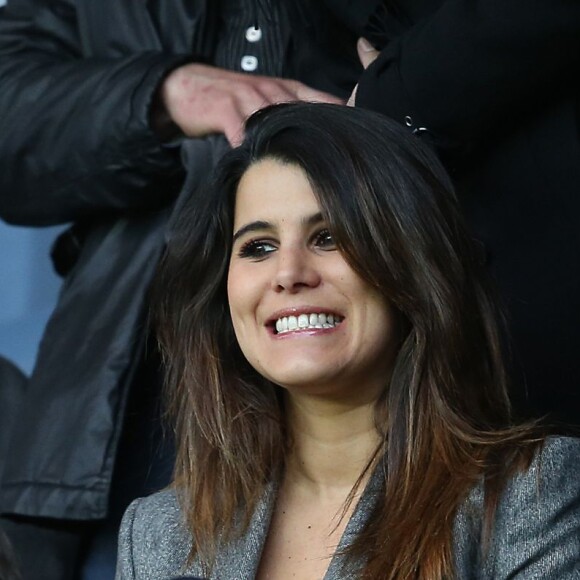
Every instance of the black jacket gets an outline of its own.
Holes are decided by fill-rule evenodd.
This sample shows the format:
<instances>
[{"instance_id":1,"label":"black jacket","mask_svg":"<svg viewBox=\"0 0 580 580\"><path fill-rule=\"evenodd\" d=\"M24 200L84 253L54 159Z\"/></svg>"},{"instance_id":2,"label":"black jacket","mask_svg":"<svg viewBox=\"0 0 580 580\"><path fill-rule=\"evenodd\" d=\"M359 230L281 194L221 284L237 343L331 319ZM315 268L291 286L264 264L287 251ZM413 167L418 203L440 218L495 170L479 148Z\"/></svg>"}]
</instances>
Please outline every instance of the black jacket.
<instances>
[{"instance_id":1,"label":"black jacket","mask_svg":"<svg viewBox=\"0 0 580 580\"><path fill-rule=\"evenodd\" d=\"M74 519L94 519L106 516L111 477L130 383L144 343L143 319L147 289L163 245L167 221L185 175L178 148L163 147L149 128L149 110L157 85L172 68L191 59L211 63L218 32L217 2L210 0L152 0L146 3L133 0L10 0L0 19L0 155L0 216L8 222L35 226L73 221L76 226L56 245L56 268L67 273L60 298L41 343L37 363L11 436L11 451L2 482L0 510L6 513ZM289 12L285 41L285 76L297 78L315 87L348 97L361 71L354 44L378 1L359 2L356 22L341 24L341 5L335 19L320 2L282 2ZM216 151L213 139L186 146L187 165L194 183L206 174Z\"/></svg>"},{"instance_id":2,"label":"black jacket","mask_svg":"<svg viewBox=\"0 0 580 580\"><path fill-rule=\"evenodd\" d=\"M380 56L361 77L356 104L390 115L437 146L455 182L466 213L478 238L485 244L487 258L507 307L513 353L514 396L518 412L537 414L551 412L553 419L580 425L580 157L579 115L580 101L580 3L563 0L392 0L373 41L383 49Z\"/></svg>"}]
</instances>

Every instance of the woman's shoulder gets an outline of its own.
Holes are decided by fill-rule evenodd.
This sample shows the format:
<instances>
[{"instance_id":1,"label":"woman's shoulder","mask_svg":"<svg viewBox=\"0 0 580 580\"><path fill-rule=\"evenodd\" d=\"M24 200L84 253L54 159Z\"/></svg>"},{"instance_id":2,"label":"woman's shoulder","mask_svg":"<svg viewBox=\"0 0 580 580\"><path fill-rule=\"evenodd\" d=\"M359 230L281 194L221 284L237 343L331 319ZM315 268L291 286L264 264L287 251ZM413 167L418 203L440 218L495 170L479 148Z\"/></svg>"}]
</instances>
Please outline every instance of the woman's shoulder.
<instances>
[{"instance_id":1,"label":"woman's shoulder","mask_svg":"<svg viewBox=\"0 0 580 580\"><path fill-rule=\"evenodd\" d=\"M555 507L568 501L568 498L576 498L577 503L580 498L580 438L551 436L546 438L543 444L536 453L528 469L518 473L509 481L503 494L499 506L501 510L508 510L518 504L518 498L528 497L535 500L531 504L539 508L548 509L550 505Z\"/></svg>"},{"instance_id":2,"label":"woman's shoulder","mask_svg":"<svg viewBox=\"0 0 580 580\"><path fill-rule=\"evenodd\" d=\"M134 533L147 536L158 534L162 534L179 531L182 526L182 513L177 498L175 490L171 489L167 489L143 498L139 498L133 501L126 511L123 521L130 524Z\"/></svg>"},{"instance_id":3,"label":"woman's shoulder","mask_svg":"<svg viewBox=\"0 0 580 580\"><path fill-rule=\"evenodd\" d=\"M562 471L563 470L580 473L580 438L576 437L553 436L547 437L544 444L536 455L527 473L522 475L525 477L535 473L540 474L543 470Z\"/></svg>"},{"instance_id":4,"label":"woman's shoulder","mask_svg":"<svg viewBox=\"0 0 580 580\"><path fill-rule=\"evenodd\" d=\"M160 578L169 578L180 575L184 572L188 554L191 547L191 536L187 530L175 491L169 489L135 500L127 509L123 518L119 535L119 549L116 580Z\"/></svg>"},{"instance_id":5,"label":"woman's shoulder","mask_svg":"<svg viewBox=\"0 0 580 580\"><path fill-rule=\"evenodd\" d=\"M489 542L483 563L481 563L482 517L484 501L483 485L474 489L459 517L455 535L458 552L458 564L465 569L475 565L475 561L479 561L478 567L483 570L482 578L499 578L510 577L517 569L523 577L565 580L580 577L580 439L571 437L548 437L536 453L528 469L515 474L507 484L498 501Z\"/></svg>"}]
</instances>

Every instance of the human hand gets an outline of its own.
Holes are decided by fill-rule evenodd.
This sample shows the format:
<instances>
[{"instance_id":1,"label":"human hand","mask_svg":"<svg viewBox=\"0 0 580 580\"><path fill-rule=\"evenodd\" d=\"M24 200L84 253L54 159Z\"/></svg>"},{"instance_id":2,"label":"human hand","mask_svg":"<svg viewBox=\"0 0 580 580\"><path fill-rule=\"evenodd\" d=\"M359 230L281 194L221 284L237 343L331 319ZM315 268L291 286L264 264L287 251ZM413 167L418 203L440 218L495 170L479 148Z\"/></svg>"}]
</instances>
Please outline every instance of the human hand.
<instances>
[{"instance_id":1,"label":"human hand","mask_svg":"<svg viewBox=\"0 0 580 580\"><path fill-rule=\"evenodd\" d=\"M335 103L344 103L341 99L327 93L313 89L297 81L293 80L238 73L206 65L193 63L181 66L170 73L160 87L157 106L153 110L152 127L161 136L167 128L167 123L173 123L186 135L192 137L200 137L213 133L223 133L233 146L239 144L243 137L243 126L246 119L254 112L270 104L292 101L311 101Z\"/></svg>"},{"instance_id":2,"label":"human hand","mask_svg":"<svg viewBox=\"0 0 580 580\"><path fill-rule=\"evenodd\" d=\"M357 45L357 50L360 61L365 70L379 55L381 53L373 47L365 38L359 38ZM357 83L347 103L348 106L355 106L355 102L358 85Z\"/></svg>"}]
</instances>

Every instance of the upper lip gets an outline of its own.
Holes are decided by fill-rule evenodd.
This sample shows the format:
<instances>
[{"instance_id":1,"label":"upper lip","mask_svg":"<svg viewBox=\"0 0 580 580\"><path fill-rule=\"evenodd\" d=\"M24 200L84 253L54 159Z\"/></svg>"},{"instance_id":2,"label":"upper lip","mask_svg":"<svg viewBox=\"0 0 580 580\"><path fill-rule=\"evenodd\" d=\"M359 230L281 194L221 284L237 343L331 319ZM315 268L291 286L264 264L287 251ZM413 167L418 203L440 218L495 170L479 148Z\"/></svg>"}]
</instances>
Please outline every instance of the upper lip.
<instances>
[{"instance_id":1,"label":"upper lip","mask_svg":"<svg viewBox=\"0 0 580 580\"><path fill-rule=\"evenodd\" d=\"M341 317L344 317L342 313L338 310L326 307L314 306L299 306L297 307L291 307L282 309L273 313L266 321L266 325L270 326L275 324L277 320L286 317L293 316L297 317L302 314L327 314L337 315Z\"/></svg>"}]
</instances>

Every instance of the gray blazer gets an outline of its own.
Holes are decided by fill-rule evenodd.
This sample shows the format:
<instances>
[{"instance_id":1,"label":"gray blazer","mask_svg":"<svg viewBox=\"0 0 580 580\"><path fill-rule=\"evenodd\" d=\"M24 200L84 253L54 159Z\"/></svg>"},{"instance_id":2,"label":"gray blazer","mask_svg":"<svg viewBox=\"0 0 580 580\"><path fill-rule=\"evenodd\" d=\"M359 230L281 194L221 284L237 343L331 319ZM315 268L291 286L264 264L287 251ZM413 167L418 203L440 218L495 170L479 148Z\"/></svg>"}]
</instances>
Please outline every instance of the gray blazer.
<instances>
[{"instance_id":1,"label":"gray blazer","mask_svg":"<svg viewBox=\"0 0 580 580\"><path fill-rule=\"evenodd\" d=\"M480 555L482 487L477 485L457 515L454 532L454 548L457 580L492 579L559 580L580 579L580 439L551 437L528 471L514 478L503 493L496 516L492 541L484 561ZM204 577L200 565L184 566L192 539L182 524L182 517L174 491L164 491L132 503L125 514L121 528L116 580L167 580L183 575ZM216 564L211 576L211 580L252 580L256 575L275 500L275 491L272 485L264 495L254 514L248 531L243 538L220 548ZM381 486L380 476L375 474L369 483L348 524L339 545L344 547L361 528ZM340 556L335 554L323 580L343 580L357 578L356 569L346 569Z\"/></svg>"}]
</instances>

